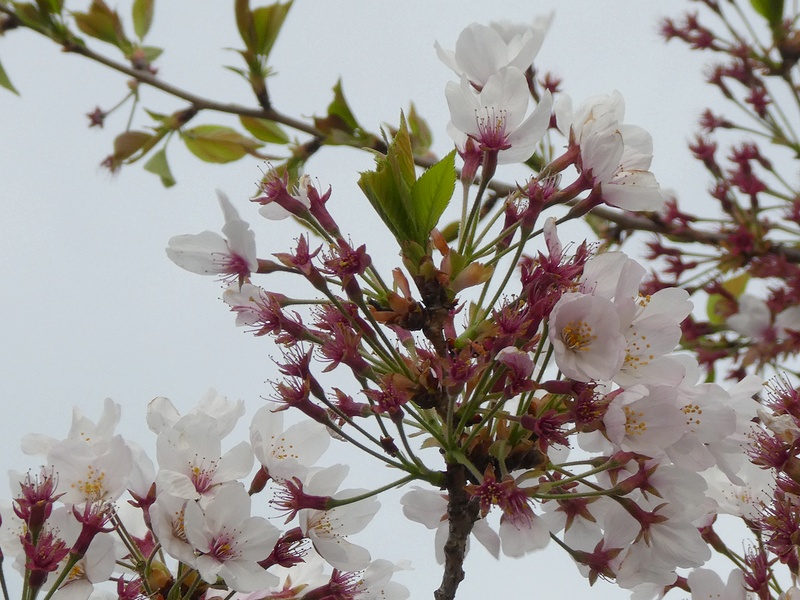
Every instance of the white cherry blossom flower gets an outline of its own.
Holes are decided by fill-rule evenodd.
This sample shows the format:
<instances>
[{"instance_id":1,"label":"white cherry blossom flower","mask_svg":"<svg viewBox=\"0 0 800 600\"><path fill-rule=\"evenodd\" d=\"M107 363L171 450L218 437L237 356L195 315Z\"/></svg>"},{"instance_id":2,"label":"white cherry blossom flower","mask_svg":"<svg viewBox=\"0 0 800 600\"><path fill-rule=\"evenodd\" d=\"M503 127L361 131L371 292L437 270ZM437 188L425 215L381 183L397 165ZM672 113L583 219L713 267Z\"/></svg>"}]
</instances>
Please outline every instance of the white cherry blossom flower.
<instances>
[{"instance_id":1,"label":"white cherry blossom flower","mask_svg":"<svg viewBox=\"0 0 800 600\"><path fill-rule=\"evenodd\" d=\"M153 530L159 542L167 553L172 557L192 567L195 563L195 549L186 537L185 528L185 510L188 503L193 501L171 495L166 492L160 492L150 509L150 513Z\"/></svg>"},{"instance_id":2,"label":"white cherry blossom flower","mask_svg":"<svg viewBox=\"0 0 800 600\"><path fill-rule=\"evenodd\" d=\"M555 108L557 124L560 131L580 147L579 171L586 176L590 176L595 185L600 185L604 202L613 206L634 211L646 210L650 211L659 210L664 204L664 199L654 175L649 171L652 160L652 136L639 127L623 124L624 112L624 102L619 92L615 91L610 95L593 97L587 100L574 112L570 96L562 95Z\"/></svg>"},{"instance_id":3,"label":"white cherry blossom flower","mask_svg":"<svg viewBox=\"0 0 800 600\"><path fill-rule=\"evenodd\" d=\"M91 594L95 585L107 581L114 572L117 557L114 550L114 537L108 533L100 532L93 538L84 556L74 565L65 579L51 597L57 600L86 600ZM74 545L80 535L82 526L77 521L69 509L62 507L55 510L48 521L59 532L59 536L69 546ZM51 589L56 580L55 575L50 575L42 588L46 592ZM65 566L68 560L69 555L62 560L61 567Z\"/></svg>"},{"instance_id":4,"label":"white cherry blossom flower","mask_svg":"<svg viewBox=\"0 0 800 600\"><path fill-rule=\"evenodd\" d=\"M219 395L214 389L209 389L191 411L186 415L203 414L212 418L218 427L214 435L223 438L233 430L239 418L245 413L244 401L239 400L235 402L230 401L224 396ZM158 434L167 429L175 427L182 417L170 400L164 397L156 397L148 403L146 419L148 426L153 433Z\"/></svg>"},{"instance_id":5,"label":"white cherry blossom flower","mask_svg":"<svg viewBox=\"0 0 800 600\"><path fill-rule=\"evenodd\" d=\"M254 416L250 429L250 442L256 458L273 479L283 479L296 477L302 480L306 479L308 468L322 456L329 446L330 436L326 427L316 421L304 420L283 430L283 412L276 412L277 405L271 403L261 408Z\"/></svg>"},{"instance_id":6,"label":"white cherry blossom flower","mask_svg":"<svg viewBox=\"0 0 800 600\"><path fill-rule=\"evenodd\" d=\"M609 405L603 420L608 438L618 449L635 452L653 457L663 455L665 449L681 438L686 429L684 415L677 404L677 393L674 388L667 386L649 387L641 384L637 384L626 389L614 397Z\"/></svg>"},{"instance_id":7,"label":"white cherry blossom flower","mask_svg":"<svg viewBox=\"0 0 800 600\"><path fill-rule=\"evenodd\" d=\"M253 466L254 458L248 442L241 442L223 454L221 448L221 440L215 419L205 414L199 413L186 415L173 428L162 430L157 439L157 457L160 469L156 476L156 482L159 489L179 497L195 500L212 497L224 484L233 482L249 474Z\"/></svg>"},{"instance_id":8,"label":"white cherry blossom flower","mask_svg":"<svg viewBox=\"0 0 800 600\"><path fill-rule=\"evenodd\" d=\"M687 580L691 593L691 600L746 600L747 596L745 585L744 576L741 570L735 569L730 572L727 583L723 583L719 575L714 571L707 569L696 569L688 575Z\"/></svg>"},{"instance_id":9,"label":"white cherry blossom flower","mask_svg":"<svg viewBox=\"0 0 800 600\"><path fill-rule=\"evenodd\" d=\"M302 509L298 514L301 529L313 544L317 552L333 567L342 571L356 571L366 568L371 560L370 553L364 548L349 541L346 536L357 533L366 527L380 508L380 502L373 496L356 502L332 508L328 510ZM332 467L312 471L304 488L305 493L316 496L331 496L336 499L343 499L358 496L368 491L363 489L336 490L343 480L350 468L345 465L336 465Z\"/></svg>"},{"instance_id":10,"label":"white cherry blossom flower","mask_svg":"<svg viewBox=\"0 0 800 600\"><path fill-rule=\"evenodd\" d=\"M58 475L57 492L65 494L59 499L66 504L84 504L88 502L114 502L125 492L131 471L133 462L131 450L121 436L117 435L105 442L92 445L80 439L66 439L53 446L48 454L48 461Z\"/></svg>"},{"instance_id":11,"label":"white cherry blossom flower","mask_svg":"<svg viewBox=\"0 0 800 600\"><path fill-rule=\"evenodd\" d=\"M552 100L550 93L546 92L532 113L526 117L530 96L524 74L518 68L512 66L501 69L489 77L483 89L476 94L464 76L459 84L449 81L446 88L446 96L451 115L451 121L455 129L474 139L482 150L496 155L498 164L521 162L530 158L549 125ZM454 136L454 141L458 143L464 139Z\"/></svg>"},{"instance_id":12,"label":"white cherry blossom flower","mask_svg":"<svg viewBox=\"0 0 800 600\"><path fill-rule=\"evenodd\" d=\"M103 410L100 417L96 423L84 416L82 412L77 406L73 408L71 426L66 439L81 440L90 445L101 443L107 443L114 435L115 429L119 422L121 415L121 406L107 397L104 402ZM40 434L28 434L23 437L21 446L24 453L34 455L46 456L52 447L61 440Z\"/></svg>"},{"instance_id":13,"label":"white cherry blossom flower","mask_svg":"<svg viewBox=\"0 0 800 600\"><path fill-rule=\"evenodd\" d=\"M435 46L439 59L459 76L464 76L476 89L482 89L487 83L490 77L504 67L513 66L523 71L530 67L542 44L549 20L539 19L531 26L515 25L504 23L493 23L489 26L472 22L459 34L454 51L445 50L436 41Z\"/></svg>"},{"instance_id":14,"label":"white cherry blossom flower","mask_svg":"<svg viewBox=\"0 0 800 600\"><path fill-rule=\"evenodd\" d=\"M225 220L222 230L224 237L214 232L206 231L200 233L175 236L168 241L167 256L178 266L191 272L203 275L218 275L224 280L245 279L258 269L254 232L250 229L248 223L241 219L236 210L224 194L217 192Z\"/></svg>"},{"instance_id":15,"label":"white cherry blossom flower","mask_svg":"<svg viewBox=\"0 0 800 600\"><path fill-rule=\"evenodd\" d=\"M578 381L588 382L593 380L606 381L611 379L619 372L625 357L626 340L620 332L620 321L614 304L606 298L571 291L562 295L550 313L548 336L553 347L556 364L563 374Z\"/></svg>"},{"instance_id":16,"label":"white cherry blossom flower","mask_svg":"<svg viewBox=\"0 0 800 600\"><path fill-rule=\"evenodd\" d=\"M251 516L251 499L242 485L230 485L223 488L202 510L198 503L190 501L186 504L184 525L186 537L199 554L195 560L195 565L200 575L206 582L215 583L218 577L222 578L230 589L241 592L250 592L277 584L277 577L263 569L257 562L268 557L280 535L279 530L262 517Z\"/></svg>"}]
</instances>

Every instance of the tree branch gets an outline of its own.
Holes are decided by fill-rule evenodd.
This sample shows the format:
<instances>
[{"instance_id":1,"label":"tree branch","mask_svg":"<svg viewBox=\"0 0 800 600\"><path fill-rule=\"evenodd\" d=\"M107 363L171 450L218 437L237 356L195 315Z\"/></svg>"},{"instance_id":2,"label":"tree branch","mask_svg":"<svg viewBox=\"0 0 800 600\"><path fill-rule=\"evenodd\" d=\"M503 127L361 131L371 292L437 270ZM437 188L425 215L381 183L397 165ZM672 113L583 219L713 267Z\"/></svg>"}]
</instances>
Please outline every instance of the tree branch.
<instances>
[{"instance_id":1,"label":"tree branch","mask_svg":"<svg viewBox=\"0 0 800 600\"><path fill-rule=\"evenodd\" d=\"M459 464L452 464L447 466L446 481L446 487L449 496L448 503L448 521L449 529L448 538L444 548L445 564L441 585L434 593L435 600L454 600L458 586L465 576L463 565L466 552L467 540L478 517L479 507L477 499L471 499L465 488L466 482L466 468Z\"/></svg>"}]
</instances>

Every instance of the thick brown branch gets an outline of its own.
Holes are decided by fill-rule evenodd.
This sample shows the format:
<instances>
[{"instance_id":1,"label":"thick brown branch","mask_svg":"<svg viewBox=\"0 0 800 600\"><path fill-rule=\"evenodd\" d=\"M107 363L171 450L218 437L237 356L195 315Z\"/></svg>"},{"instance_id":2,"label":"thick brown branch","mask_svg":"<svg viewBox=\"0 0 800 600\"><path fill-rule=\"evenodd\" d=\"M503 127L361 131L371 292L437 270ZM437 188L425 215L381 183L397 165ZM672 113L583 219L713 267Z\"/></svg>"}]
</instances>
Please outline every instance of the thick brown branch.
<instances>
[{"instance_id":1,"label":"thick brown branch","mask_svg":"<svg viewBox=\"0 0 800 600\"><path fill-rule=\"evenodd\" d=\"M444 548L445 560L444 572L441 585L434 593L435 600L454 600L458 586L465 576L463 565L466 552L467 540L478 517L479 505L475 499L471 499L465 488L466 482L466 468L462 465L456 464L447 466L446 481L446 487L449 496L448 503L448 511L449 527L448 538Z\"/></svg>"}]
</instances>

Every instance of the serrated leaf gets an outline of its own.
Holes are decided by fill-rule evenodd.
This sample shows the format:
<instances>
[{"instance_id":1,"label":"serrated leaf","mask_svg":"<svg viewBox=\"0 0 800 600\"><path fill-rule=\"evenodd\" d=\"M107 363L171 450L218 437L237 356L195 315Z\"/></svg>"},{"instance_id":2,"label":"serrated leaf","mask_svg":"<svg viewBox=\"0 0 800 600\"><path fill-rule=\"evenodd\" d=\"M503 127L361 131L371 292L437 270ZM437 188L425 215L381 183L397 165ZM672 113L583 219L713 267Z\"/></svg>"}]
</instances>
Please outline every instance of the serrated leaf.
<instances>
[{"instance_id":1,"label":"serrated leaf","mask_svg":"<svg viewBox=\"0 0 800 600\"><path fill-rule=\"evenodd\" d=\"M449 203L454 191L456 182L455 159L455 149L449 154L426 170L413 186L412 191L412 204L413 218L420 228L419 232L426 240L432 229L438 224L439 219Z\"/></svg>"},{"instance_id":2,"label":"serrated leaf","mask_svg":"<svg viewBox=\"0 0 800 600\"><path fill-rule=\"evenodd\" d=\"M190 151L203 161L214 163L223 163L232 162L240 159L247 154L253 154L262 144L243 135L228 127L213 125L203 125L181 132L182 139Z\"/></svg>"},{"instance_id":3,"label":"serrated leaf","mask_svg":"<svg viewBox=\"0 0 800 600\"><path fill-rule=\"evenodd\" d=\"M256 8L251 12L254 37L254 44L252 48L248 47L257 54L267 58L275 42L289 10L293 4L291 0L285 4L277 3L270 5Z\"/></svg>"},{"instance_id":4,"label":"serrated leaf","mask_svg":"<svg viewBox=\"0 0 800 600\"><path fill-rule=\"evenodd\" d=\"M256 138L267 143L281 144L285 144L289 143L290 139L277 123L269 120L245 116L240 116L240 122L245 129Z\"/></svg>"},{"instance_id":5,"label":"serrated leaf","mask_svg":"<svg viewBox=\"0 0 800 600\"><path fill-rule=\"evenodd\" d=\"M132 45L125 35L119 15L108 7L103 0L93 0L87 13L77 12L72 14L77 26L83 33L111 44L123 50L127 54Z\"/></svg>"},{"instance_id":6,"label":"serrated leaf","mask_svg":"<svg viewBox=\"0 0 800 600\"><path fill-rule=\"evenodd\" d=\"M172 187L176 182L171 173L167 160L165 147L160 149L160 150L154 153L144 166L145 170L159 176L164 187Z\"/></svg>"},{"instance_id":7,"label":"serrated leaf","mask_svg":"<svg viewBox=\"0 0 800 600\"><path fill-rule=\"evenodd\" d=\"M19 95L19 93L13 85L10 80L8 76L1 63L0 64L0 86L8 90L17 95Z\"/></svg>"},{"instance_id":8,"label":"serrated leaf","mask_svg":"<svg viewBox=\"0 0 800 600\"><path fill-rule=\"evenodd\" d=\"M154 13L154 0L134 0L132 8L132 16L134 32L140 40L146 36L151 26Z\"/></svg>"},{"instance_id":9,"label":"serrated leaf","mask_svg":"<svg viewBox=\"0 0 800 600\"><path fill-rule=\"evenodd\" d=\"M774 27L780 24L782 19L784 7L784 0L750 0L750 2L756 12L767 20L770 25Z\"/></svg>"},{"instance_id":10,"label":"serrated leaf","mask_svg":"<svg viewBox=\"0 0 800 600\"><path fill-rule=\"evenodd\" d=\"M376 211L402 247L408 242L414 242L425 248L429 231L424 231L424 226L419 223L413 207L412 189L417 180L409 135L404 117L401 115L400 128L390 144L386 155L377 157L376 171L362 173L358 183Z\"/></svg>"}]
</instances>

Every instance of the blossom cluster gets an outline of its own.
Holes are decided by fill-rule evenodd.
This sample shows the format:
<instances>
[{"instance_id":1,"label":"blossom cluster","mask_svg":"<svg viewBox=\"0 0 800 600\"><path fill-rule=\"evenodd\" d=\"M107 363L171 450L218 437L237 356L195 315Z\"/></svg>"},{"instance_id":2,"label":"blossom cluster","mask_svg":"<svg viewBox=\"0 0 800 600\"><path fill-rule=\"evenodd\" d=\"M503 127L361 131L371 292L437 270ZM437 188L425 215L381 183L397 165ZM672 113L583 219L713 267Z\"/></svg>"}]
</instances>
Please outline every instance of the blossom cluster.
<instances>
[{"instance_id":1,"label":"blossom cluster","mask_svg":"<svg viewBox=\"0 0 800 600\"><path fill-rule=\"evenodd\" d=\"M244 411L243 402L232 402L210 390L186 415L180 415L168 398L156 398L148 405L147 424L156 438L156 466L142 447L114 433L121 417L121 407L108 399L97 423L75 410L68 436L60 440L32 434L23 439L23 451L41 456L47 466L26 474L12 474L13 506L2 509L2 552L24 576L25 593L33 597L40 591L63 600L117 597L130 600L182 592L197 597L240 593L240 598L334 598L407 597L407 589L390 579L399 567L385 560L373 560L368 551L346 539L366 527L380 507L376 500L351 504L349 499L365 490L337 490L349 471L344 464L323 468L314 465L331 443L325 427L311 421L284 427L282 414L268 404L255 414L250 425L250 440L222 449ZM262 514L287 516L282 531ZM116 587L103 587L110 580Z\"/></svg>"},{"instance_id":2,"label":"blossom cluster","mask_svg":"<svg viewBox=\"0 0 800 600\"><path fill-rule=\"evenodd\" d=\"M13 478L13 507L3 511L2 556L13 556L30 600L41 590L54 597L86 600L100 582L116 581L116 596L128 600L159 596L209 600L224 593L242 600L404 598L409 593L391 578L401 568L349 540L373 520L383 491L409 485L401 500L404 517L435 531L433 557L445 566L437 598L454 599L471 535L494 556L521 557L555 543L569 554L590 583L606 578L643 600L680 588L699 598L798 597L798 587L781 590L771 567L781 562L799 576L800 472L795 454L800 438L800 399L786 378L773 380L767 400L759 401L763 381L747 369L796 352L799 341L798 276L784 254L764 252L750 262L753 275L786 280L761 301L736 278L705 284L714 325L701 326L681 276L699 266L659 240L648 244L652 257L667 260L673 286L618 249L585 242L561 243L568 223L600 207L621 219L641 219L672 234L691 232L691 221L663 191L651 169L653 142L646 130L625 122L624 97L616 90L575 104L552 74L539 75L534 63L549 23L541 18L529 25L471 24L460 34L452 51L436 44L437 55L457 76L443 88L454 150L440 160L420 159L405 115L376 154L376 168L361 174L358 184L398 247L400 260L389 276L378 269L368 248L347 236L348 210L294 163L269 167L251 201L268 221L289 220L300 229L293 247L259 257L255 233L229 198L218 193L224 221L221 234L209 231L170 239L166 255L181 268L222 281L222 300L249 333L272 340L277 352L268 403L252 417L249 441L227 446L245 408L212 392L184 416L164 397L150 402L146 422L156 438L156 463L138 446L115 433L121 409L109 400L97 424L76 412L67 439L27 436L24 451L42 457L46 468ZM748 264L770 226L758 204L769 189L755 172L773 168L753 144L735 150L727 173L715 160L713 143L699 137L692 149L718 182L714 193L738 225L725 230L726 270ZM714 70L710 81L726 93L729 78L752 88L746 102L766 122L771 112L768 90L750 54L723 44L691 18L683 25L665 24L665 35L738 57L736 64ZM347 465L317 466L334 438L362 452L398 476L365 489L340 489L348 474ZM740 558L724 546L713 527L720 514L742 518L759 541ZM513 187L494 180L505 164L529 165L535 175ZM724 357L739 361L727 388L702 375ZM728 582L702 567L715 549L735 560ZM448 224L449 209L459 181L463 190L460 216ZM734 125L710 113L702 119L708 132ZM282 530L258 512L258 505L286 519ZM750 198L750 209L742 208L733 192ZM300 420L284 428L283 410ZM789 219L798 221L794 197Z\"/></svg>"},{"instance_id":3,"label":"blossom cluster","mask_svg":"<svg viewBox=\"0 0 800 600\"><path fill-rule=\"evenodd\" d=\"M461 79L445 87L452 118L448 129L463 160L461 179L466 189L479 177L478 196L462 210L457 247L434 228L421 251L410 246L394 223L405 270L394 269L391 290L382 281L365 246L354 247L330 211L332 191L321 192L305 175L292 188L286 172L271 169L254 199L266 219L293 218L325 242L313 249L310 236L301 235L291 252L273 254L278 262L256 258L252 234L224 197L225 237L210 233L172 238L168 254L178 265L195 272L217 274L228 286L223 295L241 327L273 338L284 355L272 400L298 411L408 476L433 487L416 486L403 497L404 515L436 531L436 557L446 564L445 541L453 541L454 502L474 507L464 527L495 555L523 556L557 539L591 582L602 576L642 596L704 580L703 570L687 579L681 570L701 567L711 554L702 530L713 522L729 486L739 485L761 381L753 376L728 389L701 380L699 364L689 355L677 353L683 322L693 309L687 291L667 287L643 295L644 267L620 251L597 253L584 243L567 252L558 237L555 217L539 218L548 209L568 206L563 222L604 204L634 212L664 209L664 195L650 170L652 140L641 128L624 123L624 104L618 92L589 99L577 108L549 77L537 83L531 66L545 28L540 22L531 27L469 25L451 52L438 47L439 56ZM501 164L529 160L535 152L554 157L551 146L539 144L552 129L566 138L566 151L547 162L538 176L514 190L485 227L477 219L480 194ZM294 299L254 284L253 277L280 271L302 278L320 296ZM358 401L339 384L326 384L332 371L350 376L366 402ZM505 270L507 283L516 271L516 284L488 294L496 274ZM535 256L523 252L534 238L545 242ZM440 457L423 459L422 448L439 447ZM476 286L483 290L477 302L467 293ZM477 246L476 241L495 235L494 242ZM562 184L573 166L573 182ZM460 468L464 483L453 483ZM413 446L412 433L425 441ZM503 230L490 229L499 220Z\"/></svg>"}]
</instances>

